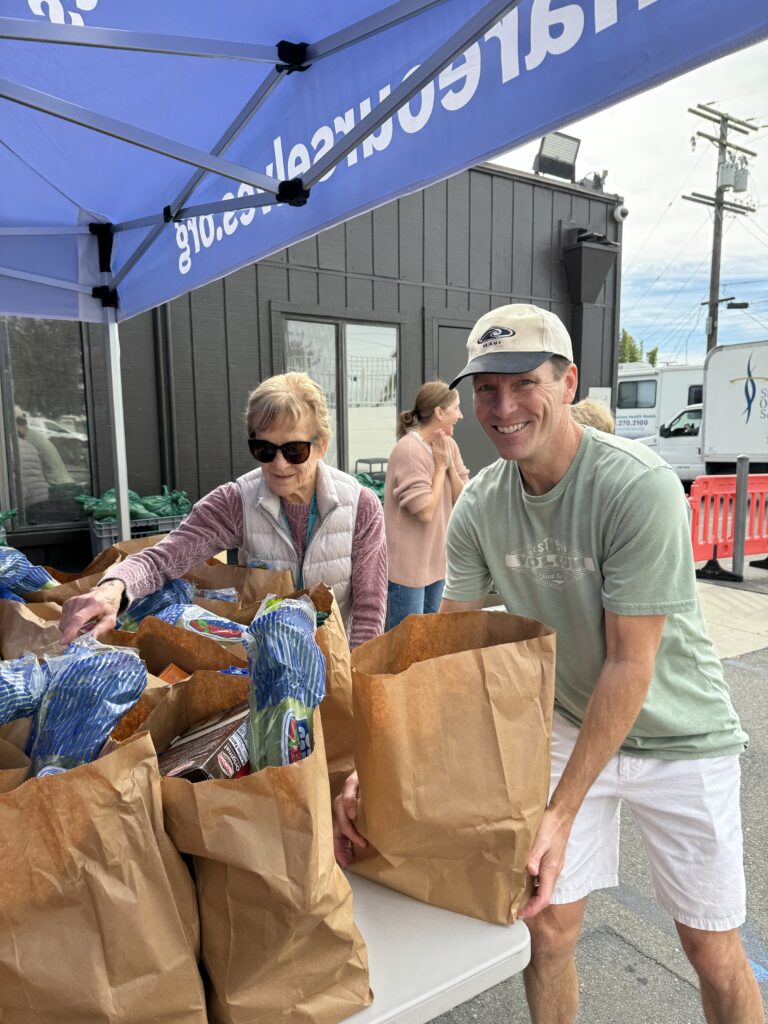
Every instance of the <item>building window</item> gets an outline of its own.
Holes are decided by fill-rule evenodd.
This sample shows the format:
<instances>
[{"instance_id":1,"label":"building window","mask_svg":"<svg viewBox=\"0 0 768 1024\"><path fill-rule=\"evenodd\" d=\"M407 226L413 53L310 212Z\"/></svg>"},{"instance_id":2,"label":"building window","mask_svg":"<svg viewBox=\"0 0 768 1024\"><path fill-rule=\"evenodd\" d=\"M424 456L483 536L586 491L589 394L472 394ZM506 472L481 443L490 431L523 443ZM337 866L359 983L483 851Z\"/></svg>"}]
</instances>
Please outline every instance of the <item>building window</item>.
<instances>
[{"instance_id":1,"label":"building window","mask_svg":"<svg viewBox=\"0 0 768 1024\"><path fill-rule=\"evenodd\" d=\"M387 459L396 439L397 404L397 328L391 325L342 321L338 322L285 319L286 371L304 371L322 387L326 395L334 426L334 433L326 457L327 463L355 473L359 459Z\"/></svg>"},{"instance_id":2,"label":"building window","mask_svg":"<svg viewBox=\"0 0 768 1024\"><path fill-rule=\"evenodd\" d=\"M702 403L703 399L703 384L697 384L695 385L690 385L688 389L688 400L686 404L695 404Z\"/></svg>"},{"instance_id":3,"label":"building window","mask_svg":"<svg viewBox=\"0 0 768 1024\"><path fill-rule=\"evenodd\" d=\"M637 409L654 408L656 404L656 398L657 384L655 380L626 381L620 382L618 386L617 409Z\"/></svg>"},{"instance_id":4,"label":"building window","mask_svg":"<svg viewBox=\"0 0 768 1024\"><path fill-rule=\"evenodd\" d=\"M82 506L74 500L75 495L92 491L81 327L76 323L7 317L0 332L0 357L3 367L2 388L10 507L19 509L13 527L52 526L81 521L85 518Z\"/></svg>"}]
</instances>

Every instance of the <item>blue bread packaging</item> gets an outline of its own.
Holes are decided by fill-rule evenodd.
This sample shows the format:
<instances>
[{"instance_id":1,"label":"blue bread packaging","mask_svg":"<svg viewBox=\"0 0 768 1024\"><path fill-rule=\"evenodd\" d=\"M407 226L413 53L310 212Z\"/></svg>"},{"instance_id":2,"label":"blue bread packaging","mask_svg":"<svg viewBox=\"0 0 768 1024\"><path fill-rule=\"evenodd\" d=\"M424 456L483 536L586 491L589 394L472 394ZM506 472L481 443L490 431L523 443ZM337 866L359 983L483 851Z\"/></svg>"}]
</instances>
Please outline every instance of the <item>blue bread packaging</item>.
<instances>
[{"instance_id":1,"label":"blue bread packaging","mask_svg":"<svg viewBox=\"0 0 768 1024\"><path fill-rule=\"evenodd\" d=\"M138 701L147 684L147 668L134 649L105 646L87 635L70 644L63 655L44 659L42 667L45 683L44 693L34 716L27 753L31 760L30 777L57 774L94 760L122 716Z\"/></svg>"},{"instance_id":2,"label":"blue bread packaging","mask_svg":"<svg viewBox=\"0 0 768 1024\"><path fill-rule=\"evenodd\" d=\"M247 650L251 682L249 698L250 712L249 756L253 773L266 766L289 765L309 755L313 748L313 712L326 694L325 661L315 639L316 609L309 597L281 598L270 596L265 598L245 634L244 642Z\"/></svg>"}]
</instances>

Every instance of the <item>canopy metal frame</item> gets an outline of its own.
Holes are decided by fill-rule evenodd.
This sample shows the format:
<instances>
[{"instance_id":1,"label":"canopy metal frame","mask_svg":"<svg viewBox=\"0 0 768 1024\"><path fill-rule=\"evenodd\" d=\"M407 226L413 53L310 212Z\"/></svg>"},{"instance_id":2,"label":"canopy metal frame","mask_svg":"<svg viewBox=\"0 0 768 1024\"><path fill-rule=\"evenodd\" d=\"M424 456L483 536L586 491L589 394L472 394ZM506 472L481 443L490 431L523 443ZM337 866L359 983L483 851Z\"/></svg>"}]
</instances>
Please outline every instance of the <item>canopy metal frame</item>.
<instances>
[{"instance_id":1,"label":"canopy metal frame","mask_svg":"<svg viewBox=\"0 0 768 1024\"><path fill-rule=\"evenodd\" d=\"M120 359L120 338L114 302L117 288L172 221L182 218L262 206L284 200L300 205L308 200L309 190L352 151L414 97L448 65L518 4L521 0L488 0L462 27L435 49L434 53L326 153L304 178L285 183L221 156L289 72L311 70L312 65L441 4L446 0L398 0L388 7L314 43L280 43L273 45L66 25L0 17L0 38L24 41L214 59L250 61L275 65L223 133L210 153L21 84L0 78L0 97L195 167L194 173L163 211L107 227L115 232L147 227L151 229L115 274L100 246L101 280L92 290L86 285L0 268L0 274L84 293L100 294L103 301L104 344L107 362L117 513L118 537L126 540L130 535L127 464ZM206 174L212 173L252 186L259 193L205 204L185 205ZM3 234L85 234L89 227L36 226L1 229Z\"/></svg>"}]
</instances>

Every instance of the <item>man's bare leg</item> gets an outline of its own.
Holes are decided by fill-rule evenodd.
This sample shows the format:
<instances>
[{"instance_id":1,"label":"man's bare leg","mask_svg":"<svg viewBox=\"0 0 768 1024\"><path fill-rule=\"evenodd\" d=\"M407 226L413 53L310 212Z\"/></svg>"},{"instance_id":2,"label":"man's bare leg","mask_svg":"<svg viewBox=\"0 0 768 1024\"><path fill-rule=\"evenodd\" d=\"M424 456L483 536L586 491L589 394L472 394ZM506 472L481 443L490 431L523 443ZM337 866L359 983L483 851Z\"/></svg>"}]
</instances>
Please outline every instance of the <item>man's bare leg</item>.
<instances>
[{"instance_id":1,"label":"man's bare leg","mask_svg":"<svg viewBox=\"0 0 768 1024\"><path fill-rule=\"evenodd\" d=\"M691 928L675 921L684 951L699 976L701 996L706 1020L710 1024L764 1024L765 1020L760 990L742 946L738 929L721 932L714 932Z\"/></svg>"},{"instance_id":2,"label":"man's bare leg","mask_svg":"<svg viewBox=\"0 0 768 1024\"><path fill-rule=\"evenodd\" d=\"M531 960L524 972L525 991L533 1024L572 1024L578 1009L578 981L574 953L580 932L587 898L573 903L550 906L526 922L531 934Z\"/></svg>"}]
</instances>

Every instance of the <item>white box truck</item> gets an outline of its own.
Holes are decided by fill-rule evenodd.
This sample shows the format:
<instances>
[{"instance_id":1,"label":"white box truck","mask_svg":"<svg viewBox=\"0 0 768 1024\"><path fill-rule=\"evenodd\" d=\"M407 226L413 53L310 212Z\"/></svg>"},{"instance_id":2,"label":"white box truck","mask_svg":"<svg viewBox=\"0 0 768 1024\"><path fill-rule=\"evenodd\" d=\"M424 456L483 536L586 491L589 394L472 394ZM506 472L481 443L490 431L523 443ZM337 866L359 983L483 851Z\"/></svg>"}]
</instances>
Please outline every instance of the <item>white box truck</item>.
<instances>
[{"instance_id":1,"label":"white box truck","mask_svg":"<svg viewBox=\"0 0 768 1024\"><path fill-rule=\"evenodd\" d=\"M637 438L655 434L663 423L667 423L685 405L702 402L703 366L682 365L655 367L643 362L619 363L616 411L616 435Z\"/></svg>"},{"instance_id":2,"label":"white box truck","mask_svg":"<svg viewBox=\"0 0 768 1024\"><path fill-rule=\"evenodd\" d=\"M673 467L685 483L702 474L733 474L736 470L736 459L740 454L750 457L750 473L768 473L768 340L753 343L719 346L709 353L704 364L703 403L691 403L681 409L653 435L639 439L654 450Z\"/></svg>"}]
</instances>

